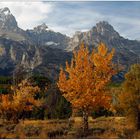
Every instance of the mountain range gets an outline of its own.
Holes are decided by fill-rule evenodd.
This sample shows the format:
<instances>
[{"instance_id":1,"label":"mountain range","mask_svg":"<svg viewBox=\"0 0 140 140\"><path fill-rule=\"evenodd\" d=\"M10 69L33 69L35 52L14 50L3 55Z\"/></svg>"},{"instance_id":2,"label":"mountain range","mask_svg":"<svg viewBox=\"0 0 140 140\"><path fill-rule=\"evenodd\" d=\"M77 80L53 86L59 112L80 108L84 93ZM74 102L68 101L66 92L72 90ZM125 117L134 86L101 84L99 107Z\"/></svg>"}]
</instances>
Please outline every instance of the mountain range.
<instances>
[{"instance_id":1,"label":"mountain range","mask_svg":"<svg viewBox=\"0 0 140 140\"><path fill-rule=\"evenodd\" d=\"M83 42L88 45L89 49L91 50L96 47L101 42L105 43L109 49L115 48L115 56L113 61L125 66L125 70L118 76L123 77L123 75L127 70L131 64L138 62L140 57L140 41L127 39L119 35L119 33L106 21L102 21L98 23L88 31L84 32L77 31L72 37L67 36L63 34L52 30L44 23L35 27L31 30L24 30L18 27L18 24L15 18L10 11L6 6L5 8L0 9L0 75L11 75L16 72L21 68L28 72L30 71L38 73L42 73L43 75L47 76L51 79L57 78L59 71L60 65L64 66L66 60L70 61L72 56L72 51L78 49L82 41Z\"/></svg>"}]
</instances>

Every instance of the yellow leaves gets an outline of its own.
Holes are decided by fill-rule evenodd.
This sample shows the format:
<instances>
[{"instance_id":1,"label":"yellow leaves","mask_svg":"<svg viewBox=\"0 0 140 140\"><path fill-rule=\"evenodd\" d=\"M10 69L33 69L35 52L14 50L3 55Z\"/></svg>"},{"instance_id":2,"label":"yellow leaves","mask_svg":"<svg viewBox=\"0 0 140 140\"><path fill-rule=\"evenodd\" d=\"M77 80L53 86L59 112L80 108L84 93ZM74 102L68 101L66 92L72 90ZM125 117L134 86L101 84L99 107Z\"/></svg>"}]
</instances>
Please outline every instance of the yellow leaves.
<instances>
[{"instance_id":1,"label":"yellow leaves","mask_svg":"<svg viewBox=\"0 0 140 140\"><path fill-rule=\"evenodd\" d=\"M14 118L14 115L20 114L23 111L27 111L32 110L33 106L38 106L40 101L39 100L35 100L34 97L36 93L40 92L40 90L38 86L32 86L27 80L23 80L17 87L11 87L12 91L13 89L13 94L3 95L1 95L0 110L0 111L2 114L13 113L11 114Z\"/></svg>"},{"instance_id":2,"label":"yellow leaves","mask_svg":"<svg viewBox=\"0 0 140 140\"><path fill-rule=\"evenodd\" d=\"M15 90L15 94L14 94L13 98L15 102L19 101L20 103L24 104L25 107L26 105L26 103L31 103L29 104L35 105L36 102L35 101L34 96L36 92L37 94L40 90L39 87L35 86L35 87L30 84L27 80L23 80L18 86Z\"/></svg>"},{"instance_id":3,"label":"yellow leaves","mask_svg":"<svg viewBox=\"0 0 140 140\"><path fill-rule=\"evenodd\" d=\"M67 100L71 102L74 108L78 108L79 109L86 106L86 107L91 109L91 108L102 104L102 105L107 107L109 104L109 98L104 91L105 88L112 76L115 72L113 68L112 57L113 59L114 49L110 52L108 52L108 50L106 46L102 43L98 46L97 52L96 50L93 50L90 54L88 48L83 45L85 44L82 44L79 50L74 52L74 56L72 60L71 59L71 64L68 64L68 62L66 62L66 67L65 71L61 68L60 74L59 77L58 85L60 89L63 93L63 95ZM66 72L67 74L67 79L66 76Z\"/></svg>"},{"instance_id":4,"label":"yellow leaves","mask_svg":"<svg viewBox=\"0 0 140 140\"><path fill-rule=\"evenodd\" d=\"M62 67L60 69L59 81L61 82L58 83L58 87L61 87L61 90L64 91L65 91L65 86L66 80L66 76Z\"/></svg>"},{"instance_id":5,"label":"yellow leaves","mask_svg":"<svg viewBox=\"0 0 140 140\"><path fill-rule=\"evenodd\" d=\"M108 50L109 49L105 46L106 45L102 43L100 44L99 44L98 48L98 52L101 56L105 56L107 54Z\"/></svg>"},{"instance_id":6,"label":"yellow leaves","mask_svg":"<svg viewBox=\"0 0 140 140\"><path fill-rule=\"evenodd\" d=\"M113 60L112 59L115 52L115 51L114 47L111 52L108 54L106 60L107 58L107 61Z\"/></svg>"},{"instance_id":7,"label":"yellow leaves","mask_svg":"<svg viewBox=\"0 0 140 140\"><path fill-rule=\"evenodd\" d=\"M11 104L9 101L10 99L9 95L1 95L1 99L0 108L1 106L2 110L7 109L8 110L10 108Z\"/></svg>"},{"instance_id":8,"label":"yellow leaves","mask_svg":"<svg viewBox=\"0 0 140 140\"><path fill-rule=\"evenodd\" d=\"M94 64L96 66L101 68L99 69L107 69L111 63L114 53L115 50L113 48L112 50L109 54L108 52L108 48L102 43L100 45L99 43L98 50L99 51L94 51L97 53L92 53L91 56L91 60Z\"/></svg>"},{"instance_id":9,"label":"yellow leaves","mask_svg":"<svg viewBox=\"0 0 140 140\"><path fill-rule=\"evenodd\" d=\"M119 101L119 105L118 107L124 110L124 111L128 116L131 115L130 110L133 111L137 112L139 111L140 103L139 104L140 96L140 64L135 64L131 66L129 71L125 74L125 79L126 79L122 85L121 90L121 92L118 97Z\"/></svg>"}]
</instances>

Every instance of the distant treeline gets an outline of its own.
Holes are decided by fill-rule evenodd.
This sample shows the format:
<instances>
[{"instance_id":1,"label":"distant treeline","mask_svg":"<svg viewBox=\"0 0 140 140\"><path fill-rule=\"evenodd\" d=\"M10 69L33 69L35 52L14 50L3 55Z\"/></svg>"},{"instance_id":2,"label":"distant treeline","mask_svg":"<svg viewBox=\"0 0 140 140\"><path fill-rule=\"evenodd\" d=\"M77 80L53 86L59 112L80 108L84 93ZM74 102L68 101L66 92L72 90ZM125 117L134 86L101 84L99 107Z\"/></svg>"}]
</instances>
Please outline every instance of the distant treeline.
<instances>
[{"instance_id":1,"label":"distant treeline","mask_svg":"<svg viewBox=\"0 0 140 140\"><path fill-rule=\"evenodd\" d=\"M12 84L13 80L13 78L8 76L0 76L0 84Z\"/></svg>"}]
</instances>

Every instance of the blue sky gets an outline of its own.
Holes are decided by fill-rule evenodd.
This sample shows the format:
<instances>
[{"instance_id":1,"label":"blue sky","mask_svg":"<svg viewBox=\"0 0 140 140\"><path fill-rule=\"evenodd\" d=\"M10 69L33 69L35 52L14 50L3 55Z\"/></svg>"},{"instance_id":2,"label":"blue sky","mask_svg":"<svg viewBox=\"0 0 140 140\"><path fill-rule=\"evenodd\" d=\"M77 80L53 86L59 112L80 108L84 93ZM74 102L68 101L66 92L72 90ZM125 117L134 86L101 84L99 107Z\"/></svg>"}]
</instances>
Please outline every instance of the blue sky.
<instances>
[{"instance_id":1,"label":"blue sky","mask_svg":"<svg viewBox=\"0 0 140 140\"><path fill-rule=\"evenodd\" d=\"M12 13L16 18L18 22L19 27L24 28L22 29L32 28L42 23L46 23L50 29L72 36L75 32L76 31L86 31L95 26L97 22L105 20L106 21L107 21L123 36L130 39L140 39L140 2L120 2L122 1L114 2L116 1L102 2L98 1L98 2L64 2L45 2L42 1L38 2L6 2L0 3L0 8L5 7L9 7Z\"/></svg>"}]
</instances>

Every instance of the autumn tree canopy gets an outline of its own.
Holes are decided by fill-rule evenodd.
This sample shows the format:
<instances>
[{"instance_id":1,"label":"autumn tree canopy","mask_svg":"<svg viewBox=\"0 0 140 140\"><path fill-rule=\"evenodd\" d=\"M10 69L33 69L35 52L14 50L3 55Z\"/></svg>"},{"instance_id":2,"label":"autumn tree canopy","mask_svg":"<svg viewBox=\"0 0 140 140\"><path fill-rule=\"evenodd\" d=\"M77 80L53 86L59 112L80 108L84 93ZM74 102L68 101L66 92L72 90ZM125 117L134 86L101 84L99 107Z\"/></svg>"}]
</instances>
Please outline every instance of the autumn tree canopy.
<instances>
[{"instance_id":1,"label":"autumn tree canopy","mask_svg":"<svg viewBox=\"0 0 140 140\"><path fill-rule=\"evenodd\" d=\"M125 114L128 118L129 122L131 126L137 128L135 129L140 129L140 64L135 64L133 65L132 65L130 69L125 75L125 80L122 86L122 92L119 96L119 107L123 109L125 113Z\"/></svg>"},{"instance_id":2,"label":"autumn tree canopy","mask_svg":"<svg viewBox=\"0 0 140 140\"><path fill-rule=\"evenodd\" d=\"M111 78L115 73L115 71L113 67L112 59L114 54L114 49L111 50L113 51L108 52L108 48L104 45L106 44L100 43L96 51L95 49L90 53L87 46L86 48L83 43L82 45L81 45L79 50L78 51L74 51L73 56L73 57L70 64L69 65L67 61L65 71L62 67L61 69L59 77L58 85L63 94L63 95L72 105L73 109L79 110L79 109L83 111L83 117L87 116L86 117L85 119L87 119L88 114L91 110L96 109L101 106L109 109L111 97L108 92L106 88L106 85L110 82Z\"/></svg>"},{"instance_id":3,"label":"autumn tree canopy","mask_svg":"<svg viewBox=\"0 0 140 140\"><path fill-rule=\"evenodd\" d=\"M27 80L23 80L17 87L13 87L11 88L13 92L12 94L2 95L1 94L0 109L0 113L5 119L9 119L14 121L18 121L18 120L20 116L23 111L28 111L32 110L33 106L38 106L40 105L40 101L35 99L34 97L35 93L37 93L41 90L36 86L32 86Z\"/></svg>"}]
</instances>

